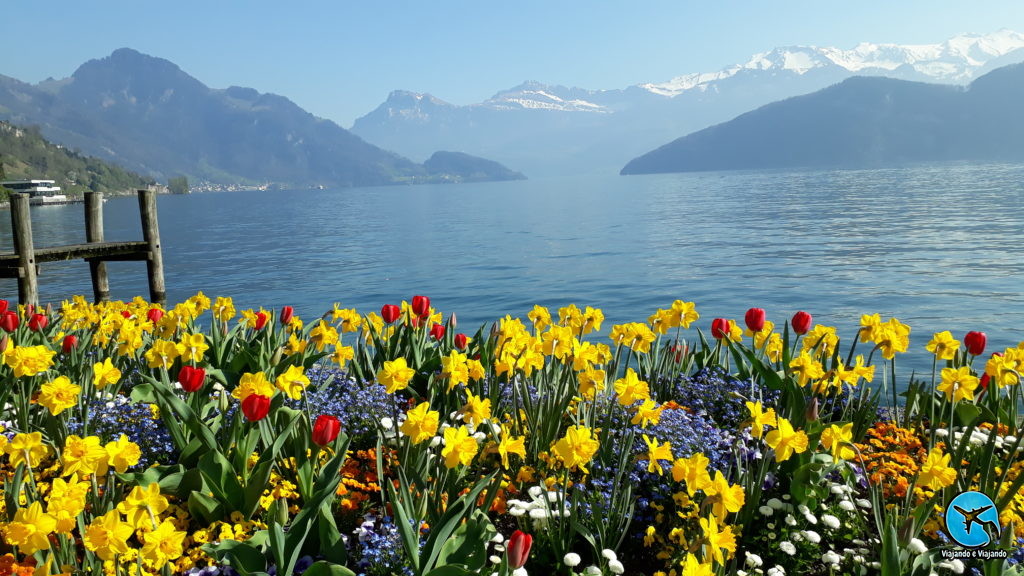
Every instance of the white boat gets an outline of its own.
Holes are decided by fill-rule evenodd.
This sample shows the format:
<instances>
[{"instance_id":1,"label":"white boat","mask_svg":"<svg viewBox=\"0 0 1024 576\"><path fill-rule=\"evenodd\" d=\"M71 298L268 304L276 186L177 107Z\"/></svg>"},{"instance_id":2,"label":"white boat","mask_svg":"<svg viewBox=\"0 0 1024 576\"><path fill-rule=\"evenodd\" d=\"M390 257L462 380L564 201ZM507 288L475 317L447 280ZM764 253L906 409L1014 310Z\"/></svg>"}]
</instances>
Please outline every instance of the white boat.
<instances>
[{"instance_id":1,"label":"white boat","mask_svg":"<svg viewBox=\"0 0 1024 576\"><path fill-rule=\"evenodd\" d=\"M25 193L29 194L29 201L30 205L61 204L69 202L67 196L62 193L60 187L55 185L55 180L31 179L33 180L13 180L0 182L0 186L8 189L16 193Z\"/></svg>"}]
</instances>

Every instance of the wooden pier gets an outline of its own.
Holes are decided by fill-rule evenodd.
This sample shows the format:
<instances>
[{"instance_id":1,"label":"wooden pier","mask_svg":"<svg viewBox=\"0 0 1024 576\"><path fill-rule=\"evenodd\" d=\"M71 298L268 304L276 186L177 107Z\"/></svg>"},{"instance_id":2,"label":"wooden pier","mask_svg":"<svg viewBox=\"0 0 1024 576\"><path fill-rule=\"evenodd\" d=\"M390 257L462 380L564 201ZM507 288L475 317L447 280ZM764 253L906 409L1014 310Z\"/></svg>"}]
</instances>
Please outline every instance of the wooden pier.
<instances>
[{"instance_id":1,"label":"wooden pier","mask_svg":"<svg viewBox=\"0 0 1024 576\"><path fill-rule=\"evenodd\" d=\"M165 304L166 297L155 193L150 190L137 190L144 241L122 242L104 242L102 192L85 192L86 243L44 248L34 248L28 194L11 194L10 204L15 253L0 254L0 277L17 278L20 304L38 304L38 276L40 263L82 259L89 263L95 301L99 302L109 300L110 295L106 261L146 261L151 302Z\"/></svg>"}]
</instances>

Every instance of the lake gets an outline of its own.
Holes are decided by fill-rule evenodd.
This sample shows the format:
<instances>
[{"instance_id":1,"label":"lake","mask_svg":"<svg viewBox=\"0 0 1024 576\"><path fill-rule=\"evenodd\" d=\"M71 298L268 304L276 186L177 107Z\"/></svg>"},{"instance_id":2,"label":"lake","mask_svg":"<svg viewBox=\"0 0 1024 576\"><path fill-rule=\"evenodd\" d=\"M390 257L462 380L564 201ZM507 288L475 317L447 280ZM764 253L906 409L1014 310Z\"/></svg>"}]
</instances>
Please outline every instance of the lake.
<instances>
[{"instance_id":1,"label":"lake","mask_svg":"<svg viewBox=\"0 0 1024 576\"><path fill-rule=\"evenodd\" d=\"M293 305L308 321L337 303L366 312L424 293L444 313L457 312L461 330L470 331L507 313L523 317L535 303L556 309L571 302L603 308L607 324L641 320L678 298L696 302L705 333L715 316L738 318L752 305L767 309L769 319L780 322L800 308L813 313L815 321L832 325L849 341L863 312L895 316L912 326L913 366L931 368L924 346L934 331L950 329L958 339L969 329L988 332L991 350L1024 341L1024 165L947 165L885 170L730 172L637 176L595 176L496 183L386 187L314 191L226 192L159 197L158 204L169 300L176 303L202 289L208 296L231 295L240 307ZM84 241L83 205L32 208L36 247ZM41 300L57 302L74 294L92 295L86 263L44 264L40 278ZM112 198L104 205L107 240L142 239L136 199ZM148 294L143 263L109 263L112 295L121 299ZM12 251L9 216L0 215L0 250ZM17 299L16 282L2 279L0 297Z\"/></svg>"}]
</instances>

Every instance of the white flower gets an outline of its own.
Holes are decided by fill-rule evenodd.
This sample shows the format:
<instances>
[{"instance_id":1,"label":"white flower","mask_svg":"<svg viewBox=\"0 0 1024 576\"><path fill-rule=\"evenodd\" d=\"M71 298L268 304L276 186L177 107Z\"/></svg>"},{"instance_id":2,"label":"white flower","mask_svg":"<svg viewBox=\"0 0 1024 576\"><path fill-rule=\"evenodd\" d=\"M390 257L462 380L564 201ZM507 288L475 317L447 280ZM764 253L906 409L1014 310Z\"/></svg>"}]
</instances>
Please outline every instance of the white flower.
<instances>
[{"instance_id":1,"label":"white flower","mask_svg":"<svg viewBox=\"0 0 1024 576\"><path fill-rule=\"evenodd\" d=\"M761 515L765 516L770 516L772 515L774 511L772 507L765 505L761 505L758 510Z\"/></svg>"},{"instance_id":2,"label":"white flower","mask_svg":"<svg viewBox=\"0 0 1024 576\"><path fill-rule=\"evenodd\" d=\"M857 506L861 507L862 508L871 508L872 506L871 502L865 499L857 499L856 502Z\"/></svg>"},{"instance_id":3,"label":"white flower","mask_svg":"<svg viewBox=\"0 0 1024 576\"><path fill-rule=\"evenodd\" d=\"M387 430L392 428L393 424L393 420L389 417L385 417L381 419L381 424L383 428Z\"/></svg>"},{"instance_id":4,"label":"white flower","mask_svg":"<svg viewBox=\"0 0 1024 576\"><path fill-rule=\"evenodd\" d=\"M785 571L782 566L776 566L769 568L767 572L767 576L785 576Z\"/></svg>"},{"instance_id":5,"label":"white flower","mask_svg":"<svg viewBox=\"0 0 1024 576\"><path fill-rule=\"evenodd\" d=\"M501 559L498 555L493 555L489 557L489 561L494 564L499 564L501 563Z\"/></svg>"},{"instance_id":6,"label":"white flower","mask_svg":"<svg viewBox=\"0 0 1024 576\"><path fill-rule=\"evenodd\" d=\"M602 572L600 568L596 566L591 565L584 569L583 574L586 576L601 576Z\"/></svg>"},{"instance_id":7,"label":"white flower","mask_svg":"<svg viewBox=\"0 0 1024 576\"><path fill-rule=\"evenodd\" d=\"M624 565L616 559L612 559L614 560L609 560L608 565L609 569L612 573L617 575L625 573Z\"/></svg>"},{"instance_id":8,"label":"white flower","mask_svg":"<svg viewBox=\"0 0 1024 576\"><path fill-rule=\"evenodd\" d=\"M848 511L853 512L856 508L855 504L850 500L841 500L838 505L843 511Z\"/></svg>"},{"instance_id":9,"label":"white flower","mask_svg":"<svg viewBox=\"0 0 1024 576\"><path fill-rule=\"evenodd\" d=\"M795 518L792 514L788 514L785 518L785 523L790 526L794 526L798 523L797 522Z\"/></svg>"},{"instance_id":10,"label":"white flower","mask_svg":"<svg viewBox=\"0 0 1024 576\"><path fill-rule=\"evenodd\" d=\"M926 552L927 548L921 540L917 538L912 538L907 548L914 554L922 554Z\"/></svg>"},{"instance_id":11,"label":"white flower","mask_svg":"<svg viewBox=\"0 0 1024 576\"><path fill-rule=\"evenodd\" d=\"M767 505L776 510L781 510L786 505L782 501L777 498L772 498L767 501Z\"/></svg>"},{"instance_id":12,"label":"white flower","mask_svg":"<svg viewBox=\"0 0 1024 576\"><path fill-rule=\"evenodd\" d=\"M829 551L822 555L822 561L826 564L839 565L841 561L841 556L837 554L833 551Z\"/></svg>"},{"instance_id":13,"label":"white flower","mask_svg":"<svg viewBox=\"0 0 1024 576\"><path fill-rule=\"evenodd\" d=\"M486 437L485 433L481 431L477 431L472 437L479 442L479 441L483 441Z\"/></svg>"},{"instance_id":14,"label":"white flower","mask_svg":"<svg viewBox=\"0 0 1024 576\"><path fill-rule=\"evenodd\" d=\"M837 529L841 526L841 522L837 517L830 514L823 514L821 518L823 524L828 528L833 530Z\"/></svg>"},{"instance_id":15,"label":"white flower","mask_svg":"<svg viewBox=\"0 0 1024 576\"><path fill-rule=\"evenodd\" d=\"M820 535L816 532L812 530L807 530L802 532L803 536L810 542L815 544L819 544L821 540Z\"/></svg>"},{"instance_id":16,"label":"white flower","mask_svg":"<svg viewBox=\"0 0 1024 576\"><path fill-rule=\"evenodd\" d=\"M617 559L617 555L613 550L609 549L602 549L601 555L605 558L611 561Z\"/></svg>"},{"instance_id":17,"label":"white flower","mask_svg":"<svg viewBox=\"0 0 1024 576\"><path fill-rule=\"evenodd\" d=\"M763 562L762 558L756 554L746 551L746 557L745 562L748 567L755 568L761 566Z\"/></svg>"},{"instance_id":18,"label":"white flower","mask_svg":"<svg viewBox=\"0 0 1024 576\"><path fill-rule=\"evenodd\" d=\"M540 498L544 490L539 486L531 486L528 490L528 494L535 499Z\"/></svg>"},{"instance_id":19,"label":"white flower","mask_svg":"<svg viewBox=\"0 0 1024 576\"><path fill-rule=\"evenodd\" d=\"M505 551L505 546L500 544L496 544L493 548L494 551L500 553Z\"/></svg>"},{"instance_id":20,"label":"white flower","mask_svg":"<svg viewBox=\"0 0 1024 576\"><path fill-rule=\"evenodd\" d=\"M492 537L490 541L496 543L500 543L504 541L504 536L499 532L497 533L496 533L494 537Z\"/></svg>"},{"instance_id":21,"label":"white flower","mask_svg":"<svg viewBox=\"0 0 1024 576\"><path fill-rule=\"evenodd\" d=\"M533 508L529 510L529 514L532 519L546 519L549 514L547 510L540 508Z\"/></svg>"},{"instance_id":22,"label":"white flower","mask_svg":"<svg viewBox=\"0 0 1024 576\"><path fill-rule=\"evenodd\" d=\"M779 546L782 551L791 556L796 554L796 549L793 543L785 540L781 542Z\"/></svg>"},{"instance_id":23,"label":"white flower","mask_svg":"<svg viewBox=\"0 0 1024 576\"><path fill-rule=\"evenodd\" d=\"M845 490L843 485L837 484L833 484L830 489L831 494L840 495L844 494Z\"/></svg>"},{"instance_id":24,"label":"white flower","mask_svg":"<svg viewBox=\"0 0 1024 576\"><path fill-rule=\"evenodd\" d=\"M516 569L512 571L512 576L528 576L528 573L524 566Z\"/></svg>"},{"instance_id":25,"label":"white flower","mask_svg":"<svg viewBox=\"0 0 1024 576\"><path fill-rule=\"evenodd\" d=\"M789 535L790 542L791 541L795 543L801 542L804 539L803 535L799 532L794 532Z\"/></svg>"},{"instance_id":26,"label":"white flower","mask_svg":"<svg viewBox=\"0 0 1024 576\"><path fill-rule=\"evenodd\" d=\"M581 558L578 554L570 552L565 555L563 559L564 564L569 567L574 567L580 564Z\"/></svg>"}]
</instances>

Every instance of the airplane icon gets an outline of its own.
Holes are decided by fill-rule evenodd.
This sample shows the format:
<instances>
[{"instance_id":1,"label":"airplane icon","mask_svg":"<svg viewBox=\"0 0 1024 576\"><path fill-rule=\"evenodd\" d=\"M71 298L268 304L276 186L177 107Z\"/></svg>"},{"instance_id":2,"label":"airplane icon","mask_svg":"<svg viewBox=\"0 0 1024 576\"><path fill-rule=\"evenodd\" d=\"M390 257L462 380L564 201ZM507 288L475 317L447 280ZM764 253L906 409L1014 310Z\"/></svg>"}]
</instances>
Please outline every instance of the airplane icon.
<instances>
[{"instance_id":1,"label":"airplane icon","mask_svg":"<svg viewBox=\"0 0 1024 576\"><path fill-rule=\"evenodd\" d=\"M964 516L964 526L968 535L971 531L972 524L977 524L990 535L995 534L997 538L1001 531L995 521L978 519L979 515L994 507L991 505L985 506L968 511L958 506L954 505L953 507L956 511Z\"/></svg>"}]
</instances>

